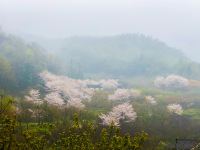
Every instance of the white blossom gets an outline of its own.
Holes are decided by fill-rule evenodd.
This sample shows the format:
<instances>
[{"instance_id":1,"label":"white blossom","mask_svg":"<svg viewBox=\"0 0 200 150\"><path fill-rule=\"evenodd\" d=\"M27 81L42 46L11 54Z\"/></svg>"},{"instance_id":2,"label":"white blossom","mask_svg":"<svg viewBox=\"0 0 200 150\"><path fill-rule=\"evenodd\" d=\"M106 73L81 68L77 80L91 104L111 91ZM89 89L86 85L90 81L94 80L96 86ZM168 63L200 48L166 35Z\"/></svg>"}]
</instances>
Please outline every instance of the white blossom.
<instances>
[{"instance_id":1,"label":"white blossom","mask_svg":"<svg viewBox=\"0 0 200 150\"><path fill-rule=\"evenodd\" d=\"M45 72L40 73L40 77L43 79L45 86L47 92L50 92L50 95L48 95L44 98L50 103L55 103L61 105L67 104L69 106L75 106L76 103L77 105L76 107L80 106L81 109L84 108L84 103L83 105L82 100L86 100L90 101L96 90L97 89L104 89L108 90L117 88L118 84L117 80L110 79L106 80L102 80L98 81L86 79L87 80L78 80L70 78L66 76L61 76L55 75L47 71L43 71Z\"/></svg>"},{"instance_id":2,"label":"white blossom","mask_svg":"<svg viewBox=\"0 0 200 150\"><path fill-rule=\"evenodd\" d=\"M54 105L58 105L58 106L66 104L64 102L64 101L60 95L61 94L59 94L56 92L52 92L48 94L47 94L44 99L46 101L50 104Z\"/></svg>"},{"instance_id":3,"label":"white blossom","mask_svg":"<svg viewBox=\"0 0 200 150\"><path fill-rule=\"evenodd\" d=\"M112 90L117 89L117 88L119 85L118 81L113 79L108 79L110 80L101 80L100 83L102 89L105 90L109 90L107 91Z\"/></svg>"},{"instance_id":4,"label":"white blossom","mask_svg":"<svg viewBox=\"0 0 200 150\"><path fill-rule=\"evenodd\" d=\"M41 78L44 80L46 89L48 90L46 91L54 94L49 95L46 98L47 101L51 103L51 102L56 103L60 105L62 105L66 104L69 106L76 103L78 104L81 103L82 100L87 99L91 99L94 93L94 90L90 88L87 88L84 82L80 80L77 80L69 78L65 76L58 76L45 71L40 74ZM83 104L81 105L77 105L77 107L80 106L83 108ZM74 101L78 100L77 101L77 102ZM70 104L67 104L68 102ZM57 97L57 101L56 99Z\"/></svg>"},{"instance_id":5,"label":"white blossom","mask_svg":"<svg viewBox=\"0 0 200 150\"><path fill-rule=\"evenodd\" d=\"M174 113L180 115L183 113L183 110L181 105L179 104L169 104L167 107L168 111L172 113Z\"/></svg>"},{"instance_id":6,"label":"white blossom","mask_svg":"<svg viewBox=\"0 0 200 150\"><path fill-rule=\"evenodd\" d=\"M118 89L113 93L115 94L109 95L108 99L111 100L115 101L116 100L127 100L132 98L136 98L140 96L140 91L132 89Z\"/></svg>"},{"instance_id":7,"label":"white blossom","mask_svg":"<svg viewBox=\"0 0 200 150\"><path fill-rule=\"evenodd\" d=\"M67 107L73 107L79 109L80 109L80 110L85 108L85 105L82 103L81 99L77 98L73 98L75 99L71 99L69 102L68 100Z\"/></svg>"},{"instance_id":8,"label":"white blossom","mask_svg":"<svg viewBox=\"0 0 200 150\"><path fill-rule=\"evenodd\" d=\"M158 88L164 88L165 86L165 78L160 76L158 78L157 76L155 80L154 81L154 86Z\"/></svg>"},{"instance_id":9,"label":"white blossom","mask_svg":"<svg viewBox=\"0 0 200 150\"><path fill-rule=\"evenodd\" d=\"M128 103L125 103L118 105L112 108L112 111L107 114L108 115L102 114L99 116L102 121L103 125L111 125L113 122L113 125L118 126L119 126L120 122L121 121L130 122L134 121L137 117L137 115L132 106Z\"/></svg>"},{"instance_id":10,"label":"white blossom","mask_svg":"<svg viewBox=\"0 0 200 150\"><path fill-rule=\"evenodd\" d=\"M102 121L102 124L108 126L112 125L116 126L120 126L119 120L116 116L111 113L110 113L106 115L104 114L102 114L99 116Z\"/></svg>"},{"instance_id":11,"label":"white blossom","mask_svg":"<svg viewBox=\"0 0 200 150\"><path fill-rule=\"evenodd\" d=\"M154 82L155 87L160 88L170 88L177 89L181 89L185 88L189 86L189 80L181 76L175 75L170 75L165 78L163 77L157 77Z\"/></svg>"},{"instance_id":12,"label":"white blossom","mask_svg":"<svg viewBox=\"0 0 200 150\"><path fill-rule=\"evenodd\" d=\"M150 96L146 96L145 98L146 102L150 104L155 105L157 104L157 102L154 97Z\"/></svg>"},{"instance_id":13,"label":"white blossom","mask_svg":"<svg viewBox=\"0 0 200 150\"><path fill-rule=\"evenodd\" d=\"M42 104L42 100L40 99L40 95L39 90L32 89L29 91L29 95L24 97L26 98L25 99L30 102L37 104Z\"/></svg>"}]
</instances>

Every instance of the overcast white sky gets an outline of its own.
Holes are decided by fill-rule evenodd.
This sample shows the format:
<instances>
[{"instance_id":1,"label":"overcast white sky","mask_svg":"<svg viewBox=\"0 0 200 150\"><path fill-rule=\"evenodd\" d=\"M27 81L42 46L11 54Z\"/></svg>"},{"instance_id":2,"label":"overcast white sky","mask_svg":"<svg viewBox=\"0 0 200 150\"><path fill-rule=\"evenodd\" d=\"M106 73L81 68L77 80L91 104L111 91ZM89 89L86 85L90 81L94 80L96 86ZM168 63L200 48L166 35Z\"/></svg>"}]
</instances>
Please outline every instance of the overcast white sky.
<instances>
[{"instance_id":1,"label":"overcast white sky","mask_svg":"<svg viewBox=\"0 0 200 150\"><path fill-rule=\"evenodd\" d=\"M182 49L187 55L200 62L200 0L0 0L0 24L5 31L12 32L19 34L30 34L49 37L65 37L75 35L108 35L126 33L141 33L158 38L172 46Z\"/></svg>"}]
</instances>

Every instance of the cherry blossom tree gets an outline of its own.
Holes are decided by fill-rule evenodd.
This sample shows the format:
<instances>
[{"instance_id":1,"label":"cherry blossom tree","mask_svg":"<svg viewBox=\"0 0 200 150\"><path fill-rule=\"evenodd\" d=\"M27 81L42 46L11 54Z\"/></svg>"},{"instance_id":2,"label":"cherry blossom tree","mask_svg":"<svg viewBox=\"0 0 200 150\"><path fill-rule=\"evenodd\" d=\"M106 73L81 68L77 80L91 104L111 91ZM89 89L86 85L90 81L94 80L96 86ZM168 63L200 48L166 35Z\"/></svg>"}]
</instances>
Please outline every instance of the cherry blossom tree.
<instances>
[{"instance_id":1,"label":"cherry blossom tree","mask_svg":"<svg viewBox=\"0 0 200 150\"><path fill-rule=\"evenodd\" d=\"M39 90L33 89L32 88L29 92L29 95L25 96L25 98L26 100L35 104L38 104L39 105L43 103L42 99L40 99L40 95Z\"/></svg>"},{"instance_id":2,"label":"cherry blossom tree","mask_svg":"<svg viewBox=\"0 0 200 150\"><path fill-rule=\"evenodd\" d=\"M83 105L82 100L86 100L90 101L96 90L100 89L107 90L112 90L117 88L119 84L117 80L110 79L106 80L102 80L98 81L86 79L87 80L79 80L70 78L66 76L61 76L55 75L46 71L43 72L39 74L44 83L46 91L49 93L45 98L46 101L52 104L64 105L77 107L84 108L84 103Z\"/></svg>"},{"instance_id":3,"label":"cherry blossom tree","mask_svg":"<svg viewBox=\"0 0 200 150\"><path fill-rule=\"evenodd\" d=\"M80 109L80 110L85 108L85 106L82 102L82 100L78 98L73 98L75 99L71 99L67 104L67 107L73 107L79 109Z\"/></svg>"},{"instance_id":4,"label":"cherry blossom tree","mask_svg":"<svg viewBox=\"0 0 200 150\"><path fill-rule=\"evenodd\" d=\"M109 125L114 124L112 125L118 126L120 125L120 121L130 122L135 121L136 117L137 119L137 114L134 110L132 106L131 104L130 106L130 104L126 102L126 103L121 104L114 107L113 107L111 112L110 112L106 115L107 114L102 114L99 116L102 121L102 124L105 125Z\"/></svg>"},{"instance_id":5,"label":"cherry blossom tree","mask_svg":"<svg viewBox=\"0 0 200 150\"><path fill-rule=\"evenodd\" d=\"M118 100L128 100L132 98L136 98L140 96L140 94L141 96L140 91L132 89L118 89L113 93L115 94L109 95L108 99L111 100L115 101Z\"/></svg>"},{"instance_id":6,"label":"cherry blossom tree","mask_svg":"<svg viewBox=\"0 0 200 150\"><path fill-rule=\"evenodd\" d=\"M92 88L88 88L84 82L80 80L77 80L69 78L65 76L58 76L45 71L40 74L40 76L44 81L47 92L51 92L45 98L46 101L47 99L47 102L60 105L65 105L65 104L69 106L72 105L77 107L80 106L80 108L83 108L82 100L86 99L90 100L94 93L94 91ZM79 104L80 105L75 105L75 104Z\"/></svg>"},{"instance_id":7,"label":"cherry blossom tree","mask_svg":"<svg viewBox=\"0 0 200 150\"><path fill-rule=\"evenodd\" d=\"M157 105L157 102L154 97L150 96L146 96L145 98L146 102L152 105Z\"/></svg>"},{"instance_id":8,"label":"cherry blossom tree","mask_svg":"<svg viewBox=\"0 0 200 150\"><path fill-rule=\"evenodd\" d=\"M181 76L175 75L170 75L165 78L163 77L157 77L154 82L155 87L160 88L176 89L183 89L189 87L189 80Z\"/></svg>"},{"instance_id":9,"label":"cherry blossom tree","mask_svg":"<svg viewBox=\"0 0 200 150\"><path fill-rule=\"evenodd\" d=\"M179 104L169 104L167 107L168 111L172 113L174 113L180 115L183 113L183 110L181 105Z\"/></svg>"},{"instance_id":10,"label":"cherry blossom tree","mask_svg":"<svg viewBox=\"0 0 200 150\"><path fill-rule=\"evenodd\" d=\"M44 100L48 102L49 104L54 105L60 106L65 104L63 98L61 97L59 93L55 92L50 92L52 93L47 94L44 99Z\"/></svg>"},{"instance_id":11,"label":"cherry blossom tree","mask_svg":"<svg viewBox=\"0 0 200 150\"><path fill-rule=\"evenodd\" d=\"M109 79L107 80L102 80L100 81L101 87L103 90L107 90L108 91L112 90L117 89L117 88L119 85L118 81L113 79Z\"/></svg>"}]
</instances>

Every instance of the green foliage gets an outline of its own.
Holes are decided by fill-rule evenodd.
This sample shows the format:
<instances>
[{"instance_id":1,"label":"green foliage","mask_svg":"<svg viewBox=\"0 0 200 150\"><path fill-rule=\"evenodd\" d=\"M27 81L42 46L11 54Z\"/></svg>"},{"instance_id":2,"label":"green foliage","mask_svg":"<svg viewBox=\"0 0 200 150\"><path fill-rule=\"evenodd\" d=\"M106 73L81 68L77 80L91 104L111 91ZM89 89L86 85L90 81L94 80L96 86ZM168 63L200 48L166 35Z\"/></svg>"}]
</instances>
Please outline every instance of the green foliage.
<instances>
[{"instance_id":1,"label":"green foliage","mask_svg":"<svg viewBox=\"0 0 200 150\"><path fill-rule=\"evenodd\" d=\"M16 37L2 33L0 33L0 88L1 88L8 91L8 92L15 93L19 95L19 91L20 92L25 89L32 86L36 86L40 81L38 75L42 70L48 69L54 72L60 72L57 70L52 68L58 68L55 66L59 66L55 63L55 61L52 57L48 57L48 54L46 54L44 49L33 43L32 44L28 44L26 43L22 40Z\"/></svg>"},{"instance_id":2,"label":"green foliage","mask_svg":"<svg viewBox=\"0 0 200 150\"><path fill-rule=\"evenodd\" d=\"M119 128L113 127L115 126L111 126L107 129L103 129L101 133L101 139L99 144L97 144L100 150L108 149L109 150L138 150L142 149L142 146L147 139L148 135L146 133L142 132L141 134L137 134L133 137L132 137L129 135L121 136L121 134Z\"/></svg>"},{"instance_id":3,"label":"green foliage","mask_svg":"<svg viewBox=\"0 0 200 150\"><path fill-rule=\"evenodd\" d=\"M155 150L166 150L167 148L167 144L164 142L163 141L159 142L159 143Z\"/></svg>"},{"instance_id":4,"label":"green foliage","mask_svg":"<svg viewBox=\"0 0 200 150\"><path fill-rule=\"evenodd\" d=\"M6 80L10 83L8 91L16 91L16 87L19 90L25 89L27 87L35 84L37 80L37 76L38 72L44 69L44 60L45 58L42 52L38 47L34 45L30 45L26 44L21 40L13 36L8 35L1 33L0 34L0 40L1 38L0 45L0 61L1 63L0 68L2 76L0 76L0 82L3 82L5 77L9 79ZM6 84L7 83L1 84L1 85L5 90Z\"/></svg>"},{"instance_id":5,"label":"green foliage","mask_svg":"<svg viewBox=\"0 0 200 150\"><path fill-rule=\"evenodd\" d=\"M126 35L121 35L106 37L74 37L66 39L63 42L64 47L60 51L59 55L61 59L66 65L68 69L68 73L71 74L75 72L75 78L77 75L77 70L81 70L86 75L95 76L95 75L107 77L110 76L124 77L141 76L151 76L167 74L178 74L189 77L193 77L197 78L200 73L200 65L191 61L182 53L178 50L174 48L168 46L164 43L158 40L143 35L135 34L128 34Z\"/></svg>"},{"instance_id":6,"label":"green foliage","mask_svg":"<svg viewBox=\"0 0 200 150\"><path fill-rule=\"evenodd\" d=\"M194 119L198 119L199 121L200 117L200 109L198 108L190 108L185 110L184 109L183 115L189 116L193 118Z\"/></svg>"},{"instance_id":7,"label":"green foliage","mask_svg":"<svg viewBox=\"0 0 200 150\"><path fill-rule=\"evenodd\" d=\"M8 96L6 96L2 93L0 93L0 116L8 114L6 115L12 115L12 114L14 111L13 102L14 104L14 99L12 97Z\"/></svg>"},{"instance_id":8,"label":"green foliage","mask_svg":"<svg viewBox=\"0 0 200 150\"><path fill-rule=\"evenodd\" d=\"M80 124L76 115L75 114L74 120L72 126L60 134L60 139L55 146L58 149L63 149L63 148L71 150L81 150L79 149L88 150L93 150L91 149L100 150L106 150L104 149L111 150L138 150L142 148L142 146L147 139L147 134L143 132L140 134L136 134L133 138L129 135L123 135L120 133L120 129L113 126L110 126L110 127L106 129L106 128L101 129L101 133L99 137L95 137L96 133L98 130L98 128L92 124L87 122Z\"/></svg>"},{"instance_id":9,"label":"green foliage","mask_svg":"<svg viewBox=\"0 0 200 150\"><path fill-rule=\"evenodd\" d=\"M8 149L8 150L15 145L16 145L15 132L16 123L15 119L13 119L7 116L4 116L0 115L0 136L1 134L0 139L0 149Z\"/></svg>"},{"instance_id":10,"label":"green foliage","mask_svg":"<svg viewBox=\"0 0 200 150\"><path fill-rule=\"evenodd\" d=\"M55 149L78 150L106 150L104 149L113 150L140 150L147 139L148 135L144 132L135 134L134 136L120 134L120 129L113 126L107 128L103 128L103 129L99 126L87 121L79 121L78 114L74 115L73 121L67 124L53 123L26 123L26 125L21 122L17 121L16 115L10 115L8 112L10 111L5 111L5 112L0 114L0 149L28 149L32 150ZM5 107L8 109L9 110L9 107Z\"/></svg>"},{"instance_id":11,"label":"green foliage","mask_svg":"<svg viewBox=\"0 0 200 150\"><path fill-rule=\"evenodd\" d=\"M7 90L11 87L9 86L11 86L13 85L11 84L16 82L13 71L12 69L13 69L9 61L4 57L0 54L0 88Z\"/></svg>"}]
</instances>

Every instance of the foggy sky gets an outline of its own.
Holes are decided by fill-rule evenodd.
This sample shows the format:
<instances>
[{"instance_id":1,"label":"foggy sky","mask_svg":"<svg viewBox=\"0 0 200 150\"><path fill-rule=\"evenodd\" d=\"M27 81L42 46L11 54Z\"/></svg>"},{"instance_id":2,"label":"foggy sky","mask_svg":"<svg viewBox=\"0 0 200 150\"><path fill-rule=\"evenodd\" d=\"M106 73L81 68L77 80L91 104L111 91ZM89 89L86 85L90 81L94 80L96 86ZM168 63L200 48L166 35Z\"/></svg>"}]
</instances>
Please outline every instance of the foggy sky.
<instances>
[{"instance_id":1,"label":"foggy sky","mask_svg":"<svg viewBox=\"0 0 200 150\"><path fill-rule=\"evenodd\" d=\"M5 31L17 34L30 34L38 36L51 37L66 37L76 35L92 35L96 36L105 35L109 35L127 33L141 33L158 38L171 46L181 49L191 58L200 62L200 1L198 0L0 0L0 24Z\"/></svg>"}]
</instances>

